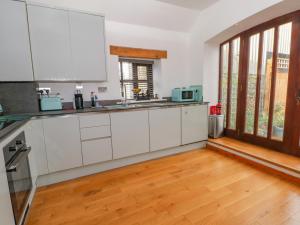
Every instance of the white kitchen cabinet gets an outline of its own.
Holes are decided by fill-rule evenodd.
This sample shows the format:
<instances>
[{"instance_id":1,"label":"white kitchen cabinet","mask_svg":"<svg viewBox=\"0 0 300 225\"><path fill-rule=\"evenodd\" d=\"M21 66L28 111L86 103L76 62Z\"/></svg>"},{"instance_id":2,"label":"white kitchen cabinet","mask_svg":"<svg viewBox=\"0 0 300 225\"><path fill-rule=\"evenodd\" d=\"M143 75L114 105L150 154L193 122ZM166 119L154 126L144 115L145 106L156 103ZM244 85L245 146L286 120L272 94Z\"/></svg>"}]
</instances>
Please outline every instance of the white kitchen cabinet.
<instances>
[{"instance_id":1,"label":"white kitchen cabinet","mask_svg":"<svg viewBox=\"0 0 300 225\"><path fill-rule=\"evenodd\" d=\"M100 138L109 137L111 136L111 131L110 126L98 126L100 127L96 127L84 128L80 129L81 135L81 140L87 140Z\"/></svg>"},{"instance_id":2,"label":"white kitchen cabinet","mask_svg":"<svg viewBox=\"0 0 300 225\"><path fill-rule=\"evenodd\" d=\"M104 17L88 14L69 11L70 30L70 34L72 54L72 73L76 80L101 81L107 80L106 65L105 43L104 28Z\"/></svg>"},{"instance_id":3,"label":"white kitchen cabinet","mask_svg":"<svg viewBox=\"0 0 300 225\"><path fill-rule=\"evenodd\" d=\"M150 137L150 150L155 151L169 148L181 145L181 108L166 108L164 109L159 109L149 110Z\"/></svg>"},{"instance_id":4,"label":"white kitchen cabinet","mask_svg":"<svg viewBox=\"0 0 300 225\"><path fill-rule=\"evenodd\" d=\"M30 45L27 20L26 7L25 2L14 1L10 0L0 0L0 28L1 32L0 39L0 81L33 81L32 61L31 60Z\"/></svg>"},{"instance_id":5,"label":"white kitchen cabinet","mask_svg":"<svg viewBox=\"0 0 300 225\"><path fill-rule=\"evenodd\" d=\"M135 155L143 153L149 152L149 132L148 115L148 111L144 110L142 111L135 111L125 112L111 113L111 123L112 137L113 155L113 159L117 159Z\"/></svg>"},{"instance_id":6,"label":"white kitchen cabinet","mask_svg":"<svg viewBox=\"0 0 300 225\"><path fill-rule=\"evenodd\" d=\"M182 144L188 144L196 142L203 141L208 139L208 106L206 105L198 105L194 106L190 106L182 107Z\"/></svg>"},{"instance_id":7,"label":"white kitchen cabinet","mask_svg":"<svg viewBox=\"0 0 300 225\"><path fill-rule=\"evenodd\" d=\"M1 148L0 155L0 224L3 225L15 225L14 217L12 208L9 190L8 182L6 172L4 157L3 152L2 150L6 143L1 142L3 143L0 143L0 150Z\"/></svg>"},{"instance_id":8,"label":"white kitchen cabinet","mask_svg":"<svg viewBox=\"0 0 300 225\"><path fill-rule=\"evenodd\" d=\"M41 81L103 81L107 80L106 65L106 60L104 22L104 17L85 13L34 5L28 5L28 13L34 71L36 80Z\"/></svg>"},{"instance_id":9,"label":"white kitchen cabinet","mask_svg":"<svg viewBox=\"0 0 300 225\"><path fill-rule=\"evenodd\" d=\"M80 127L81 128L87 128L101 126L110 126L110 118L108 113L95 113L91 114L85 114L79 115Z\"/></svg>"},{"instance_id":10,"label":"white kitchen cabinet","mask_svg":"<svg viewBox=\"0 0 300 225\"><path fill-rule=\"evenodd\" d=\"M83 163L84 165L88 165L106 161L112 160L112 153L111 138L102 138L104 139L91 140L82 142L82 147Z\"/></svg>"},{"instance_id":11,"label":"white kitchen cabinet","mask_svg":"<svg viewBox=\"0 0 300 225\"><path fill-rule=\"evenodd\" d=\"M28 5L28 14L33 62L35 79L39 81L57 81L72 80L73 76L71 73L71 57L70 44L69 21L68 11L32 5Z\"/></svg>"},{"instance_id":12,"label":"white kitchen cabinet","mask_svg":"<svg viewBox=\"0 0 300 225\"><path fill-rule=\"evenodd\" d=\"M43 124L42 120L32 120L27 123L25 131L26 140L27 146L31 146L31 151L30 155L34 155L31 158L36 162L32 162L31 165L35 164L36 168L36 175L44 175L49 173L48 166L46 151L45 146L44 132L43 128ZM32 171L35 168L31 168Z\"/></svg>"},{"instance_id":13,"label":"white kitchen cabinet","mask_svg":"<svg viewBox=\"0 0 300 225\"><path fill-rule=\"evenodd\" d=\"M79 121L77 116L62 116L58 117L43 119L45 142L46 149L48 162L49 172L55 172L73 168L82 166L82 157L79 125Z\"/></svg>"}]
</instances>

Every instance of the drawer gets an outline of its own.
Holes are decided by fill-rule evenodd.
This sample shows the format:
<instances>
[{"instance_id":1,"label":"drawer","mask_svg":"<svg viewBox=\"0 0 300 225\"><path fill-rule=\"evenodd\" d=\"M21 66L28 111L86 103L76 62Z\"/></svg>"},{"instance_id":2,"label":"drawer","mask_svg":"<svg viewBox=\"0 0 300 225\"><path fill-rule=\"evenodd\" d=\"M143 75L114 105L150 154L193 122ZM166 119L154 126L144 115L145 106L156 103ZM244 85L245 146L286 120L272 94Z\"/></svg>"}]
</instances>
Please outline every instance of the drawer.
<instances>
[{"instance_id":1,"label":"drawer","mask_svg":"<svg viewBox=\"0 0 300 225\"><path fill-rule=\"evenodd\" d=\"M80 129L81 135L81 140L86 140L100 138L110 137L111 135L111 133L110 126L98 126L100 127L96 127L84 128Z\"/></svg>"},{"instance_id":2,"label":"drawer","mask_svg":"<svg viewBox=\"0 0 300 225\"><path fill-rule=\"evenodd\" d=\"M96 114L80 115L79 118L80 124L80 128L95 127L99 126L103 126L110 125L110 118L108 113L104 114Z\"/></svg>"},{"instance_id":3,"label":"drawer","mask_svg":"<svg viewBox=\"0 0 300 225\"><path fill-rule=\"evenodd\" d=\"M82 147L83 163L84 165L88 165L106 161L112 160L112 151L111 138L105 138L103 139L93 140L82 142Z\"/></svg>"}]
</instances>

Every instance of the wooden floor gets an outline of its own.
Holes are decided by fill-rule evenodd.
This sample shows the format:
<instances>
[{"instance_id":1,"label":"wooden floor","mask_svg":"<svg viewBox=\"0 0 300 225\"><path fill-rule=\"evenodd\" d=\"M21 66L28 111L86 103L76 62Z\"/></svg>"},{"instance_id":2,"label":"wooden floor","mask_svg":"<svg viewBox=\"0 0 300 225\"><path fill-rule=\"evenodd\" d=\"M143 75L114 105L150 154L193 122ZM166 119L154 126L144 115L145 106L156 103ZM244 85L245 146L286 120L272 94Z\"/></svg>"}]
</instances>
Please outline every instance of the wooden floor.
<instances>
[{"instance_id":1,"label":"wooden floor","mask_svg":"<svg viewBox=\"0 0 300 225\"><path fill-rule=\"evenodd\" d=\"M222 137L224 138L214 139L209 139L209 142L217 144L234 150L239 152L256 158L273 164L293 171L297 173L300 173L300 157L293 156L275 151L270 149L251 144L230 138L226 137Z\"/></svg>"},{"instance_id":2,"label":"wooden floor","mask_svg":"<svg viewBox=\"0 0 300 225\"><path fill-rule=\"evenodd\" d=\"M229 225L300 225L300 186L271 174L266 173L237 160L210 150L206 149L202 151L194 151L174 156L130 166L87 177L39 189L34 200L29 216L27 225Z\"/></svg>"}]
</instances>

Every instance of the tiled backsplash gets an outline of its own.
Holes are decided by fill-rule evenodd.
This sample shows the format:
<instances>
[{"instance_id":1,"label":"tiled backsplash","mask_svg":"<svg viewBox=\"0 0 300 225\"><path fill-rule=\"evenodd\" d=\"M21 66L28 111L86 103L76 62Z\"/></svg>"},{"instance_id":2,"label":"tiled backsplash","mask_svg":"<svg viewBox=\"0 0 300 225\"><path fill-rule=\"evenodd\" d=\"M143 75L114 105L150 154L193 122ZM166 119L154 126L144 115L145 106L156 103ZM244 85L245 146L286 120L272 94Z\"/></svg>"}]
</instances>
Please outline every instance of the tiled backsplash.
<instances>
[{"instance_id":1,"label":"tiled backsplash","mask_svg":"<svg viewBox=\"0 0 300 225\"><path fill-rule=\"evenodd\" d=\"M12 114L27 113L31 113L38 112L39 108L38 97L36 93L37 84L34 82L0 82L0 103L3 107L4 110L4 114Z\"/></svg>"}]
</instances>

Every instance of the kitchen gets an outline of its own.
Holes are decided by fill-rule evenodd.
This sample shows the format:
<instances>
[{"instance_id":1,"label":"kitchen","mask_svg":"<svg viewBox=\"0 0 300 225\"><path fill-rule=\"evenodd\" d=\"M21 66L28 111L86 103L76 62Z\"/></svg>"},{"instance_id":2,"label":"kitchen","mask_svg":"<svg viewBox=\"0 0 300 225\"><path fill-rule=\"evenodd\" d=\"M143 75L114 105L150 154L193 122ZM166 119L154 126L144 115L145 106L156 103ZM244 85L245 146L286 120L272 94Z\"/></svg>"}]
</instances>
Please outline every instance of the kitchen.
<instances>
[{"instance_id":1,"label":"kitchen","mask_svg":"<svg viewBox=\"0 0 300 225\"><path fill-rule=\"evenodd\" d=\"M252 198L260 189L254 186L255 190L246 191L238 184L232 184L247 175L247 179L265 177L259 185L276 184L285 191L293 191L297 203L291 210L289 220L297 221L294 211L298 205L299 191L295 183L285 184L271 172L267 174L224 155L229 154L222 142L227 139L209 139L208 134L215 138L223 135L224 125L231 119L223 110L230 110L218 96L219 58L220 43L249 27L252 15L257 13L261 16L258 24L276 17L260 13L266 10L277 12L276 4L265 5L258 2L255 12L245 10L247 20L232 27L227 24L218 24L217 20L211 21L216 25L209 31L209 24L202 23L202 17L210 19L210 10L218 11L225 1L191 1L190 5L181 5L180 1L148 0L144 2L135 0L117 1L60 1L40 0L36 1L4 0L0 4L0 25L2 32L0 43L0 107L0 148L2 152L0 156L0 225L82 224L197 224L208 220L207 224L213 224L228 211L232 217L227 224L234 224L242 217L245 221L238 224L247 224L246 219L238 214L234 214L236 201ZM223 202L228 197L221 212L215 217L201 207L212 204L213 210L218 202ZM285 166L292 171L283 171L284 175L298 179L298 170ZM298 166L298 157L286 155L284 157ZM295 4L284 2L286 11L280 14L287 14ZM198 183L193 181L192 176L200 178ZM233 21L241 22L237 14ZM274 167L271 161L266 167ZM237 188L237 192L231 191L231 187ZM220 127L211 129L216 123ZM210 32L203 34L203 28ZM180 19L173 22L177 15ZM219 134L212 135L217 129ZM217 146L220 150L211 150ZM201 216L196 216L199 209Z\"/></svg>"}]
</instances>

